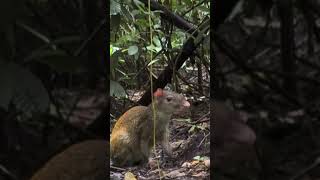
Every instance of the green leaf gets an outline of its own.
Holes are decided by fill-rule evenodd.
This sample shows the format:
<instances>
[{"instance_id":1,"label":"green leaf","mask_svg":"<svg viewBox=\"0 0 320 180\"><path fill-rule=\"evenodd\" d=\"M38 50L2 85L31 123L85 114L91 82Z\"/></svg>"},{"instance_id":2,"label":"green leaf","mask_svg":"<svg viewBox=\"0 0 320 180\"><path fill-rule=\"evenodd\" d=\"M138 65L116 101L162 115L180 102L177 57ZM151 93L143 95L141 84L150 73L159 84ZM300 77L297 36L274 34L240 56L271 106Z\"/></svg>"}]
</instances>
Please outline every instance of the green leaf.
<instances>
[{"instance_id":1,"label":"green leaf","mask_svg":"<svg viewBox=\"0 0 320 180\"><path fill-rule=\"evenodd\" d=\"M37 112L43 112L48 109L50 101L48 94L41 81L28 70L14 63L7 63L2 65L0 68L0 106L8 111L8 104L13 103L17 109L22 111L27 115L33 114Z\"/></svg>"},{"instance_id":2,"label":"green leaf","mask_svg":"<svg viewBox=\"0 0 320 180\"><path fill-rule=\"evenodd\" d=\"M194 131L196 127L195 125L192 125L188 132L190 133Z\"/></svg>"},{"instance_id":3,"label":"green leaf","mask_svg":"<svg viewBox=\"0 0 320 180\"><path fill-rule=\"evenodd\" d=\"M52 41L46 36L33 28L34 27L29 26L26 24L22 22L18 22L17 25L19 27L25 30L33 35L44 42L48 44L52 44ZM53 47L51 48L56 49L56 46L54 45L51 46Z\"/></svg>"},{"instance_id":4,"label":"green leaf","mask_svg":"<svg viewBox=\"0 0 320 180\"><path fill-rule=\"evenodd\" d=\"M134 10L130 12L132 13L131 14L134 16L138 15L139 13L140 15L140 11L138 10Z\"/></svg>"},{"instance_id":5,"label":"green leaf","mask_svg":"<svg viewBox=\"0 0 320 180\"><path fill-rule=\"evenodd\" d=\"M138 47L134 45L135 46L130 46L128 49L128 55L135 55L138 51Z\"/></svg>"},{"instance_id":6,"label":"green leaf","mask_svg":"<svg viewBox=\"0 0 320 180\"><path fill-rule=\"evenodd\" d=\"M207 156L195 156L193 159L195 160L202 161L209 159Z\"/></svg>"},{"instance_id":7,"label":"green leaf","mask_svg":"<svg viewBox=\"0 0 320 180\"><path fill-rule=\"evenodd\" d=\"M121 11L121 6L119 2L115 0L111 0L110 3L110 15L116 15L120 13Z\"/></svg>"},{"instance_id":8,"label":"green leaf","mask_svg":"<svg viewBox=\"0 0 320 180\"><path fill-rule=\"evenodd\" d=\"M163 48L154 46L154 44L149 45L151 46L147 46L147 50L152 51L156 53L160 51L161 51L161 49Z\"/></svg>"},{"instance_id":9,"label":"green leaf","mask_svg":"<svg viewBox=\"0 0 320 180\"><path fill-rule=\"evenodd\" d=\"M120 98L122 97L126 97L127 96L125 91L123 87L117 82L110 80L110 96L114 96Z\"/></svg>"},{"instance_id":10,"label":"green leaf","mask_svg":"<svg viewBox=\"0 0 320 180\"><path fill-rule=\"evenodd\" d=\"M121 48L111 45L110 46L110 56L112 56L116 51L121 50Z\"/></svg>"},{"instance_id":11,"label":"green leaf","mask_svg":"<svg viewBox=\"0 0 320 180\"><path fill-rule=\"evenodd\" d=\"M161 59L156 59L152 60L149 64L148 62L148 66L150 66L155 63L159 61Z\"/></svg>"},{"instance_id":12,"label":"green leaf","mask_svg":"<svg viewBox=\"0 0 320 180\"><path fill-rule=\"evenodd\" d=\"M210 8L209 8L205 6L199 6L198 9L207 13L210 13Z\"/></svg>"},{"instance_id":13,"label":"green leaf","mask_svg":"<svg viewBox=\"0 0 320 180\"><path fill-rule=\"evenodd\" d=\"M156 47L161 47L161 43L159 39L155 37L153 37L153 43L154 43Z\"/></svg>"},{"instance_id":14,"label":"green leaf","mask_svg":"<svg viewBox=\"0 0 320 180\"><path fill-rule=\"evenodd\" d=\"M111 51L109 52L110 54L111 57L113 53L114 52L113 47L111 44L109 50Z\"/></svg>"},{"instance_id":15,"label":"green leaf","mask_svg":"<svg viewBox=\"0 0 320 180\"><path fill-rule=\"evenodd\" d=\"M200 156L196 156L192 159L199 160L202 158Z\"/></svg>"}]
</instances>

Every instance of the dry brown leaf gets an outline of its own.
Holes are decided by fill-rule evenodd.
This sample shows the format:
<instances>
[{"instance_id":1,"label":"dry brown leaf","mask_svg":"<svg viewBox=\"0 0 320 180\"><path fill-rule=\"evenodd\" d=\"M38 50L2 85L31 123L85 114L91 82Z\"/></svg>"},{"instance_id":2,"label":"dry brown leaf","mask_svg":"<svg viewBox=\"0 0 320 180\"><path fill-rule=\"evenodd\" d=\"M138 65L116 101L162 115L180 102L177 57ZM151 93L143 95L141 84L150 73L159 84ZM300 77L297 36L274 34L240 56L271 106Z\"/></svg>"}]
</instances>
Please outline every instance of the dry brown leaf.
<instances>
[{"instance_id":1,"label":"dry brown leaf","mask_svg":"<svg viewBox=\"0 0 320 180\"><path fill-rule=\"evenodd\" d=\"M195 160L191 162L191 165L194 166L198 164L199 164L200 161L196 160Z\"/></svg>"}]
</instances>

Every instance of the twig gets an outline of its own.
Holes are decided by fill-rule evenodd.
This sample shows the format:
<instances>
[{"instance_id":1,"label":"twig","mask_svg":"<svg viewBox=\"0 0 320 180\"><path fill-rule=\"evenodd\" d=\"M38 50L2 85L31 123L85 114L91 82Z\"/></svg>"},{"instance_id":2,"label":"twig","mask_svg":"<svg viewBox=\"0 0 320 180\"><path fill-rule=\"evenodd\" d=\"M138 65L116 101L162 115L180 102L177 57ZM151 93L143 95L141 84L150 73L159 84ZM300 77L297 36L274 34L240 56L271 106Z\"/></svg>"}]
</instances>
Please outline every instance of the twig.
<instances>
[{"instance_id":1,"label":"twig","mask_svg":"<svg viewBox=\"0 0 320 180\"><path fill-rule=\"evenodd\" d=\"M301 177L313 169L317 167L320 163L320 157L317 157L316 159L312 164L298 172L298 173L289 179L290 180L295 180Z\"/></svg>"},{"instance_id":2,"label":"twig","mask_svg":"<svg viewBox=\"0 0 320 180\"><path fill-rule=\"evenodd\" d=\"M199 124L200 123L209 121L209 119L204 119L211 114L210 113L210 112L207 113L201 117L196 121L191 124Z\"/></svg>"},{"instance_id":3,"label":"twig","mask_svg":"<svg viewBox=\"0 0 320 180\"><path fill-rule=\"evenodd\" d=\"M84 49L88 44L90 41L91 40L92 40L99 31L99 30L103 28L107 21L108 20L104 19L100 21L100 23L89 36L80 46L74 53L74 56L79 56Z\"/></svg>"},{"instance_id":4,"label":"twig","mask_svg":"<svg viewBox=\"0 0 320 180\"><path fill-rule=\"evenodd\" d=\"M201 141L197 147L200 148L200 147L204 141L210 134L210 132L206 135L205 136Z\"/></svg>"},{"instance_id":5,"label":"twig","mask_svg":"<svg viewBox=\"0 0 320 180\"><path fill-rule=\"evenodd\" d=\"M14 180L18 180L18 178L6 168L2 165L0 163L0 169L1 171L12 179Z\"/></svg>"},{"instance_id":6,"label":"twig","mask_svg":"<svg viewBox=\"0 0 320 180\"><path fill-rule=\"evenodd\" d=\"M112 166L110 164L110 168L116 169L117 170L126 171L126 169L118 167Z\"/></svg>"}]
</instances>

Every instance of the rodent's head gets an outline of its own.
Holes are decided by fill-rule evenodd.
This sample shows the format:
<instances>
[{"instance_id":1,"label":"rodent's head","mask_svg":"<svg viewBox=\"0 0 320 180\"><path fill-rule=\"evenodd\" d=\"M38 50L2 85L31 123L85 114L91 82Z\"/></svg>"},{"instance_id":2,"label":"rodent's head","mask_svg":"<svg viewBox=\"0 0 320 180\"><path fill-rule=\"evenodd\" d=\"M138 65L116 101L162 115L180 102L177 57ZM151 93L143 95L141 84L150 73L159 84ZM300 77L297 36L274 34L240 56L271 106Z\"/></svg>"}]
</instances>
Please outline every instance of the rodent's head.
<instances>
[{"instance_id":1,"label":"rodent's head","mask_svg":"<svg viewBox=\"0 0 320 180\"><path fill-rule=\"evenodd\" d=\"M155 99L158 110L159 110L166 113L173 113L182 111L190 107L190 104L182 94L180 94L170 91L163 90L159 88L158 88L156 92L154 92L154 99Z\"/></svg>"}]
</instances>

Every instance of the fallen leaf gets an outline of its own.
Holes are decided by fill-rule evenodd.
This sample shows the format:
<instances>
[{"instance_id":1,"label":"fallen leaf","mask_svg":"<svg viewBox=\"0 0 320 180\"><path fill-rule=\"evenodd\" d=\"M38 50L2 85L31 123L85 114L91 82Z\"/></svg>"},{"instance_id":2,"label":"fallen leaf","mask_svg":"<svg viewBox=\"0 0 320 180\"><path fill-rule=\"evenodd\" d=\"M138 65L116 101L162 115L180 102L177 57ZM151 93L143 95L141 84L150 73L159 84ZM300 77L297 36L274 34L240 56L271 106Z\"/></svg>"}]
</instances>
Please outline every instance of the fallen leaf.
<instances>
[{"instance_id":1,"label":"fallen leaf","mask_svg":"<svg viewBox=\"0 0 320 180\"><path fill-rule=\"evenodd\" d=\"M182 165L182 167L186 168L184 167L189 168L193 165L189 162L184 162Z\"/></svg>"},{"instance_id":2,"label":"fallen leaf","mask_svg":"<svg viewBox=\"0 0 320 180\"><path fill-rule=\"evenodd\" d=\"M204 162L205 166L210 167L210 159L206 159L208 160L204 160Z\"/></svg>"},{"instance_id":3,"label":"fallen leaf","mask_svg":"<svg viewBox=\"0 0 320 180\"><path fill-rule=\"evenodd\" d=\"M208 175L205 171L202 171L196 174L191 175L194 177L204 177Z\"/></svg>"},{"instance_id":4,"label":"fallen leaf","mask_svg":"<svg viewBox=\"0 0 320 180\"><path fill-rule=\"evenodd\" d=\"M201 161L195 160L193 161L192 161L191 165L194 166L196 165Z\"/></svg>"},{"instance_id":5,"label":"fallen leaf","mask_svg":"<svg viewBox=\"0 0 320 180\"><path fill-rule=\"evenodd\" d=\"M120 173L116 173L112 172L110 174L110 178L114 180L121 180L123 177L124 176Z\"/></svg>"},{"instance_id":6,"label":"fallen leaf","mask_svg":"<svg viewBox=\"0 0 320 180\"><path fill-rule=\"evenodd\" d=\"M180 172L179 168L178 170L175 170L168 173L165 175L171 178L181 177L187 175L183 172Z\"/></svg>"},{"instance_id":7,"label":"fallen leaf","mask_svg":"<svg viewBox=\"0 0 320 180\"><path fill-rule=\"evenodd\" d=\"M133 173L129 172L128 171L125 175L124 180L137 180Z\"/></svg>"},{"instance_id":8,"label":"fallen leaf","mask_svg":"<svg viewBox=\"0 0 320 180\"><path fill-rule=\"evenodd\" d=\"M294 111L288 112L288 116L295 117L299 116L303 116L304 114L304 110L302 109L298 109L300 110L296 110Z\"/></svg>"}]
</instances>

